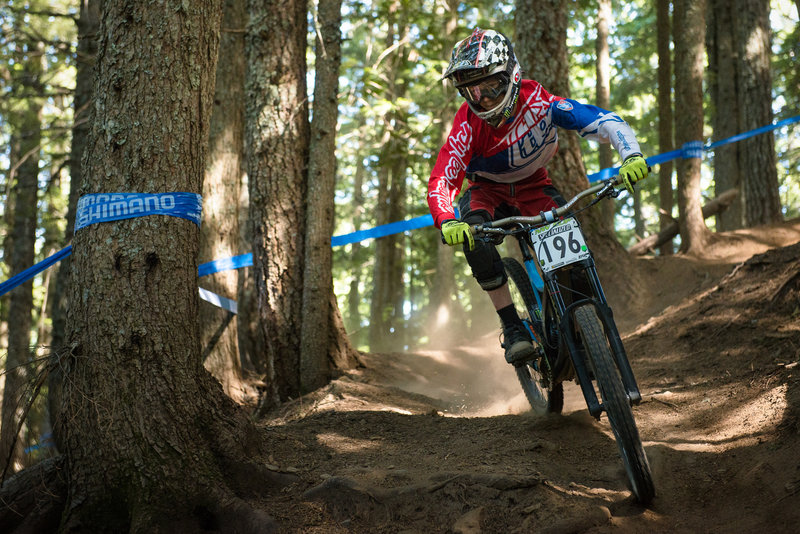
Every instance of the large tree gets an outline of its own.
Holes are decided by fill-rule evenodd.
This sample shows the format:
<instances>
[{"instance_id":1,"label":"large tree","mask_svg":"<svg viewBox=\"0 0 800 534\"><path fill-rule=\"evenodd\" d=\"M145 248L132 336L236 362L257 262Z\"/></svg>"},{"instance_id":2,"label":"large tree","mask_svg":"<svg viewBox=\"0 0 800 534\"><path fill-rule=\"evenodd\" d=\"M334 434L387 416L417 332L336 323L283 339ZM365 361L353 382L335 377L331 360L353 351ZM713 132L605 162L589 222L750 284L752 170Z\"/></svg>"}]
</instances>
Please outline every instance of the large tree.
<instances>
[{"instance_id":1,"label":"large tree","mask_svg":"<svg viewBox=\"0 0 800 534\"><path fill-rule=\"evenodd\" d=\"M18 42L16 48L17 62L22 67L16 70L15 91L14 96L18 103L10 118L12 126L11 172L9 178L13 185L14 206L10 236L10 256L7 261L12 273L16 274L33 265L37 223L37 198L42 132L41 116L43 101L40 95L43 85L42 77L44 69L43 44L30 38L24 42ZM31 334L33 302L33 283L29 280L10 293L8 351L5 363L5 381L2 398L2 422L0 426L0 471L3 475L14 472L22 459L22 447L18 435L28 378L28 369L31 362Z\"/></svg>"},{"instance_id":2,"label":"large tree","mask_svg":"<svg viewBox=\"0 0 800 534\"><path fill-rule=\"evenodd\" d=\"M65 241L70 241L74 232L75 216L79 192L82 181L82 162L89 133L92 110L91 103L95 59L97 51L97 33L99 28L101 11L100 0L90 0L81 3L77 24L78 34L78 44L76 54L76 82L73 97L73 121L69 163L70 181L66 222ZM71 267L71 257L67 256L59 263L52 299L52 348L59 351L64 345L68 307L68 295ZM58 372L53 372L50 377L51 385L48 391L49 402L59 402L54 398L58 390Z\"/></svg>"},{"instance_id":3,"label":"large tree","mask_svg":"<svg viewBox=\"0 0 800 534\"><path fill-rule=\"evenodd\" d=\"M681 146L690 141L703 141L703 84L704 62L705 20L706 0L674 0L673 24L675 47L675 71L676 83L675 108L680 110L675 119L676 127L676 145ZM679 159L677 163L679 220L681 240L681 250L687 252L699 252L710 238L710 233L703 218L700 179L701 158L699 156Z\"/></svg>"},{"instance_id":4,"label":"large tree","mask_svg":"<svg viewBox=\"0 0 800 534\"><path fill-rule=\"evenodd\" d=\"M516 49L518 58L526 75L538 81L552 94L569 97L569 63L566 39L567 33L567 0L549 0L543 1L517 0L515 17L517 38ZM581 213L581 223L596 259L601 276L606 269L622 269L629 273L629 284L622 287L621 291L635 291L638 283L629 267L630 259L604 221L601 209L592 209ZM577 133L572 131L559 130L559 150L547 167L554 184L567 199L589 186Z\"/></svg>"},{"instance_id":5,"label":"large tree","mask_svg":"<svg viewBox=\"0 0 800 534\"><path fill-rule=\"evenodd\" d=\"M595 87L596 105L603 109L610 109L610 55L608 39L609 35L609 25L612 19L611 0L598 0L597 4L598 8L596 25L597 33L595 45L596 60L596 83ZM610 144L603 143L598 147L599 167L603 169L613 166L613 149ZM614 230L615 204L608 202L603 205L604 222L610 231Z\"/></svg>"},{"instance_id":6,"label":"large tree","mask_svg":"<svg viewBox=\"0 0 800 534\"><path fill-rule=\"evenodd\" d=\"M245 66L243 30L246 22L245 0L225 0L223 4L223 17L209 137L209 149L203 191L203 218L200 257L203 262L239 255L241 246L238 217L240 196L243 185L244 86ZM238 347L238 324L232 311L222 309L209 303L203 303L200 308L201 340L205 367L221 382L226 393L238 402L254 402L257 396L244 378ZM236 299L238 290L238 270L227 270L205 277L202 281L203 288L230 299Z\"/></svg>"},{"instance_id":7,"label":"large tree","mask_svg":"<svg viewBox=\"0 0 800 534\"><path fill-rule=\"evenodd\" d=\"M300 336L302 325L302 291L306 213L307 171L309 138L308 105L306 94L306 51L307 3L297 0L286 2L272 0L265 2L249 0L248 9L250 16L246 41L247 70L246 79L246 136L250 221L253 243L253 257L260 330L266 349L266 370L269 389L265 398L265 407L300 395Z\"/></svg>"},{"instance_id":8,"label":"large tree","mask_svg":"<svg viewBox=\"0 0 800 534\"><path fill-rule=\"evenodd\" d=\"M658 62L658 134L659 146L662 153L673 151L672 77L670 0L657 0L657 40ZM666 161L659 166L659 228L662 232L673 222L672 211L674 203L672 182L673 166L672 161ZM659 251L661 255L671 255L674 251L672 239L668 239L660 246Z\"/></svg>"},{"instance_id":9,"label":"large tree","mask_svg":"<svg viewBox=\"0 0 800 534\"><path fill-rule=\"evenodd\" d=\"M247 466L248 459L264 452L247 417L225 396L217 382L201 367L198 329L197 258L200 232L196 225L180 217L151 216L97 224L79 230L75 237L66 348L59 356L62 395L56 409L54 434L63 458L42 464L41 472L66 480L67 494L60 520L63 531L194 532L215 523L221 530L259 532L267 530L272 522L237 498L235 472L250 477L259 472L256 465ZM218 1L188 2L164 1L141 5L120 1L106 1L100 29L94 104L95 115L87 149L81 193L201 193L218 43L220 8ZM57 484L39 496L53 500ZM54 530L50 524L38 531Z\"/></svg>"},{"instance_id":10,"label":"large tree","mask_svg":"<svg viewBox=\"0 0 800 534\"><path fill-rule=\"evenodd\" d=\"M713 133L712 140L718 141L740 133L737 91L736 58L733 24L733 11L728 0L709 0L707 30L706 34L708 62L707 77L711 103ZM739 152L742 147L742 143L730 143L715 148L713 157L715 193L718 195L730 189L741 187L739 160ZM733 230L742 227L742 206L740 193L739 198L726 209L717 215L717 231Z\"/></svg>"},{"instance_id":11,"label":"large tree","mask_svg":"<svg viewBox=\"0 0 800 534\"><path fill-rule=\"evenodd\" d=\"M772 107L771 47L770 0L735 0L733 11L737 64L737 80L739 131L748 131L771 123L773 118ZM741 184L740 195L742 206L743 224L748 227L782 221L782 217L776 166L776 159L773 133L769 132L742 141L739 153Z\"/></svg>"},{"instance_id":12,"label":"large tree","mask_svg":"<svg viewBox=\"0 0 800 534\"><path fill-rule=\"evenodd\" d=\"M315 56L315 80L308 177L308 202L305 242L305 265L303 277L302 328L300 377L301 391L306 392L324 385L330 380L332 367L351 367L355 362L355 354L344 331L340 314L333 290L331 238L334 226L334 204L336 164L335 143L338 108L339 69L341 62L341 0L320 0L318 4Z\"/></svg>"},{"instance_id":13,"label":"large tree","mask_svg":"<svg viewBox=\"0 0 800 534\"><path fill-rule=\"evenodd\" d=\"M408 151L409 147L407 129L409 111L407 97L409 60L410 48L407 44L410 30L407 11L401 9L402 5L398 0L391 0L387 6L387 31L384 51L372 68L380 68L384 84L384 96L391 106L389 112L384 115L381 126L382 132L379 144L382 148L378 160L378 203L376 221L379 226L404 219L406 215ZM376 244L369 330L369 350L378 352L397 350L405 345L403 337L405 331L403 309L405 283L402 278L405 267L405 234L399 233L377 239Z\"/></svg>"}]
</instances>

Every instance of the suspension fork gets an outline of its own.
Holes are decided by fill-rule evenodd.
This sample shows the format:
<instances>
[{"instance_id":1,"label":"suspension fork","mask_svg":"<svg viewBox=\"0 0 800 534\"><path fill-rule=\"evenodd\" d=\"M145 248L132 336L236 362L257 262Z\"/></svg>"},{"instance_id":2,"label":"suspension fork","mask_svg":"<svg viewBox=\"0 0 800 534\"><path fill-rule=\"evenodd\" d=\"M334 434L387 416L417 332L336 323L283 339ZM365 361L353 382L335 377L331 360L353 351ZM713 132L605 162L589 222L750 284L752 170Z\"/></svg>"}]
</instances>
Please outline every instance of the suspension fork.
<instances>
[{"instance_id":1,"label":"suspension fork","mask_svg":"<svg viewBox=\"0 0 800 534\"><path fill-rule=\"evenodd\" d=\"M558 287L555 274L548 274L546 278L559 318L559 335L567 347L570 358L561 353L555 366L555 372L559 373L571 358L581 389L590 412L594 417L599 417L602 409L591 382L586 364L578 349L572 313L577 307L590 304L594 307L601 322L613 356L629 400L633 404L638 404L641 400L641 395L613 317L613 313L606 301L593 260L589 258L576 265L575 269L579 269L589 281L592 295L574 302L569 306L565 306Z\"/></svg>"},{"instance_id":2,"label":"suspension fork","mask_svg":"<svg viewBox=\"0 0 800 534\"><path fill-rule=\"evenodd\" d=\"M592 287L593 293L596 297L593 303L601 321L624 386L631 403L638 404L641 400L641 394L634 376L629 360L613 317L613 312L606 300L594 262L591 258L584 261L582 268Z\"/></svg>"}]
</instances>

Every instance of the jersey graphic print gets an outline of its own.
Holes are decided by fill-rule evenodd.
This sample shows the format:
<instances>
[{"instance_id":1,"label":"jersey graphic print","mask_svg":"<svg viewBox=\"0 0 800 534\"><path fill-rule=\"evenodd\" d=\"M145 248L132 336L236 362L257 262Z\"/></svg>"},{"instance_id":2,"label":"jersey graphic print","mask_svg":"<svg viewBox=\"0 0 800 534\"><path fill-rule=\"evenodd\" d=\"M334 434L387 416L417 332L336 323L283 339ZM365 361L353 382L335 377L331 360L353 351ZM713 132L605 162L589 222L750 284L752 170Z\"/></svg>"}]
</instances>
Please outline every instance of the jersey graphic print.
<instances>
[{"instance_id":1,"label":"jersey graphic print","mask_svg":"<svg viewBox=\"0 0 800 534\"><path fill-rule=\"evenodd\" d=\"M465 166L464 162L471 146L473 130L469 123L463 122L458 131L452 130L445 145L441 150L439 158L441 159L443 154L447 154L447 160L444 165L443 175L434 187L429 183L428 203L432 211L435 204L437 213L452 212L452 204L453 200L460 190L460 183L463 178Z\"/></svg>"},{"instance_id":2,"label":"jersey graphic print","mask_svg":"<svg viewBox=\"0 0 800 534\"><path fill-rule=\"evenodd\" d=\"M537 170L546 164L555 152L555 144L557 140L556 130L551 120L548 120L548 113L552 99L556 98L546 92L538 83L536 87L527 99L519 114L512 124L507 135L493 148L507 147L508 165L503 177L495 175L495 180L503 182L514 182L531 175ZM526 169L529 165L534 167Z\"/></svg>"},{"instance_id":3,"label":"jersey graphic print","mask_svg":"<svg viewBox=\"0 0 800 534\"><path fill-rule=\"evenodd\" d=\"M455 218L451 203L460 190L464 176L468 174L500 183L514 183L533 178L551 159L557 148L557 127L578 131L582 137L599 142L610 142L619 153L622 160L635 153L640 153L639 146L628 124L615 113L573 100L551 95L535 80L522 80L519 96L520 103L513 118L494 129L476 116L465 102L457 113L448 139L440 151L429 180L428 189L428 203L437 228L446 219Z\"/></svg>"}]
</instances>

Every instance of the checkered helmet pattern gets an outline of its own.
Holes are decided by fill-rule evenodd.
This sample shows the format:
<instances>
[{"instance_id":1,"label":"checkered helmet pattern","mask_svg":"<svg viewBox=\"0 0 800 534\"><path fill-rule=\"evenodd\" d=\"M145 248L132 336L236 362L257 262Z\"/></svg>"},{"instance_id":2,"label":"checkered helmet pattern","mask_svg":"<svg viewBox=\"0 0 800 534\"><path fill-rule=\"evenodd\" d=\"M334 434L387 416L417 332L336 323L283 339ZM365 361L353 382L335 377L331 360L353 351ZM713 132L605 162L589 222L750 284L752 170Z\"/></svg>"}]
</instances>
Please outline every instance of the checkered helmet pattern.
<instances>
[{"instance_id":1,"label":"checkered helmet pattern","mask_svg":"<svg viewBox=\"0 0 800 534\"><path fill-rule=\"evenodd\" d=\"M477 116L495 127L513 115L519 93L521 77L521 70L513 51L510 41L501 33L491 30L483 30L476 28L468 38L457 43L453 49L450 62L442 78L452 80L456 88L472 85L486 77L498 74L506 80L507 90L501 102L490 109L485 109L476 103L468 101L468 105Z\"/></svg>"},{"instance_id":2,"label":"checkered helmet pattern","mask_svg":"<svg viewBox=\"0 0 800 534\"><path fill-rule=\"evenodd\" d=\"M456 85L484 77L497 72L507 70L509 60L515 61L509 41L504 35L493 30L482 30L477 27L469 37L457 43L452 51L451 60L442 78L456 78Z\"/></svg>"}]
</instances>

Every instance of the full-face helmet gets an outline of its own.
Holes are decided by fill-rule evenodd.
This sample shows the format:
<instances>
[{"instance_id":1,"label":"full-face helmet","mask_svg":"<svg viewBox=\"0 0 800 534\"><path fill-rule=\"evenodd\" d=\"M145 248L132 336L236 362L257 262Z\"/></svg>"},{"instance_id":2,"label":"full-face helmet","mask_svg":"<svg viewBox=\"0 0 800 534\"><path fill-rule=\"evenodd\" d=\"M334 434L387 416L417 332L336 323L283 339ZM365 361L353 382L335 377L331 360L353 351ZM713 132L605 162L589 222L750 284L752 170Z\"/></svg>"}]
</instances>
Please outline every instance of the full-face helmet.
<instances>
[{"instance_id":1,"label":"full-face helmet","mask_svg":"<svg viewBox=\"0 0 800 534\"><path fill-rule=\"evenodd\" d=\"M491 30L483 30L476 28L470 36L454 45L450 62L442 79L450 79L476 115L495 127L512 116L518 98L521 78L521 71L509 39L501 33ZM496 101L489 110L480 105L483 97L488 97L488 101Z\"/></svg>"}]
</instances>

